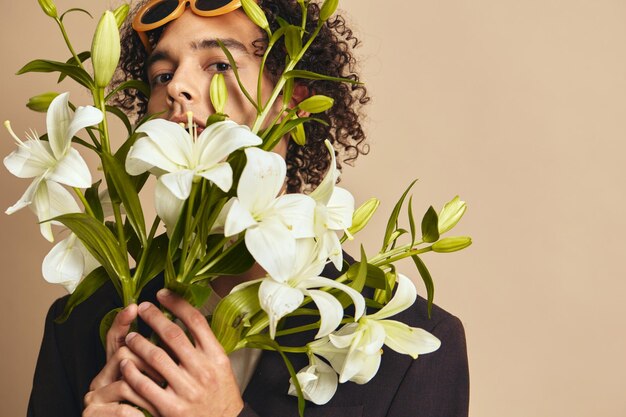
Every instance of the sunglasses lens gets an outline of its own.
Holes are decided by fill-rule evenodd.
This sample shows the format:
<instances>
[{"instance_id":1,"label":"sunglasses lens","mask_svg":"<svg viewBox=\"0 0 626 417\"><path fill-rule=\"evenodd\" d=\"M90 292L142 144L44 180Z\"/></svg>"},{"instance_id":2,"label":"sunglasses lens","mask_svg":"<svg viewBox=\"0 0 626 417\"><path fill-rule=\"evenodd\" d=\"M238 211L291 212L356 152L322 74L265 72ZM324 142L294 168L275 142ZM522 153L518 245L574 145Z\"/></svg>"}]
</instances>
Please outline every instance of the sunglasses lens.
<instances>
[{"instance_id":1,"label":"sunglasses lens","mask_svg":"<svg viewBox=\"0 0 626 417\"><path fill-rule=\"evenodd\" d=\"M179 4L178 0L165 0L161 2L156 4L149 9L145 11L141 19L141 23L146 24L151 24L159 21L165 18L171 14L175 10Z\"/></svg>"},{"instance_id":2,"label":"sunglasses lens","mask_svg":"<svg viewBox=\"0 0 626 417\"><path fill-rule=\"evenodd\" d=\"M205 11L209 11L216 10L232 2L234 0L196 0L195 6L198 10Z\"/></svg>"}]
</instances>

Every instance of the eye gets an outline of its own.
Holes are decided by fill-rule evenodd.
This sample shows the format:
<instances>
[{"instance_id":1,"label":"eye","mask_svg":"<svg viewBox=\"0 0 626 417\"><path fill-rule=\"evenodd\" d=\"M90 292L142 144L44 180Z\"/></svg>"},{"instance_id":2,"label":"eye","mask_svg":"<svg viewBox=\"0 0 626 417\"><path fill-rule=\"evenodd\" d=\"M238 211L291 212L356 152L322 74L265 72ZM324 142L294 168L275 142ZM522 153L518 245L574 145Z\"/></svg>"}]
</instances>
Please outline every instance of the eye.
<instances>
[{"instance_id":1,"label":"eye","mask_svg":"<svg viewBox=\"0 0 626 417\"><path fill-rule=\"evenodd\" d=\"M223 62L217 62L219 63L210 64L209 69L213 70L219 73L230 71L232 67L229 63Z\"/></svg>"},{"instance_id":2,"label":"eye","mask_svg":"<svg viewBox=\"0 0 626 417\"><path fill-rule=\"evenodd\" d=\"M173 74L171 73L162 73L153 77L151 81L151 84L154 88L154 86L163 85L167 84L173 78Z\"/></svg>"}]
</instances>

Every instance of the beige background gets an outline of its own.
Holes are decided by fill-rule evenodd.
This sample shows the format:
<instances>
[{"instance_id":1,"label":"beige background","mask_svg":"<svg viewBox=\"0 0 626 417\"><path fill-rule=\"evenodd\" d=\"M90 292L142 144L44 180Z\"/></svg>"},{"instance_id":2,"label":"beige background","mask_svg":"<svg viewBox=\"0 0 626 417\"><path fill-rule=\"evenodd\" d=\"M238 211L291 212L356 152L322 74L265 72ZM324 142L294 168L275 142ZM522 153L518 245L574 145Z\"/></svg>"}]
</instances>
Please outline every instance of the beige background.
<instances>
[{"instance_id":1,"label":"beige background","mask_svg":"<svg viewBox=\"0 0 626 417\"><path fill-rule=\"evenodd\" d=\"M457 233L473 235L475 244L464 253L431 256L426 259L436 280L436 302L463 319L466 328L472 379L471 416L476 417L618 417L626 415L624 388L626 340L625 192L626 108L626 0L489 0L405 1L343 0L342 4L364 44L360 51L364 76L374 100L368 110L371 154L345 173L345 183L361 201L374 195L385 201L374 224L358 238L371 253L376 251L390 207L413 177L421 178L414 191L416 212L421 213L430 203L438 207L455 194L461 194L470 207ZM25 209L11 217L0 215L0 264L4 265L0 306L2 416L24 415L46 309L63 291L42 281L39 262L51 246L39 235L32 213ZM2 59L0 118L11 120L17 133L32 127L44 132L44 117L27 110L23 105L31 95L50 90L66 91L67 83L55 89L53 75L12 75L24 62L36 58L66 59L55 25L41 13L35 0L4 2L0 36ZM2 167L0 205L4 209L17 200L29 182L12 178ZM75 38L96 23L77 13L66 20ZM61 10L80 5L97 13L110 2L58 0ZM6 155L14 148L8 134L0 133L0 155ZM88 95L74 90L73 101L84 104ZM81 39L79 50L88 49L89 39Z\"/></svg>"}]
</instances>

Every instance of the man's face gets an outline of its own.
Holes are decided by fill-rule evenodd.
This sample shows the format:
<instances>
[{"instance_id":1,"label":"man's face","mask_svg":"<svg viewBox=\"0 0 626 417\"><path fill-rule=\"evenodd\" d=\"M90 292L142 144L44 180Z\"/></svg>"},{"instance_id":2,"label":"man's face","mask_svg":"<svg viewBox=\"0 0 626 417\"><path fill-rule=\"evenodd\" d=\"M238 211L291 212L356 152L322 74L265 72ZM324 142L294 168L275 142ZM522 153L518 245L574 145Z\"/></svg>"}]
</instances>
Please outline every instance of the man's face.
<instances>
[{"instance_id":1,"label":"man's face","mask_svg":"<svg viewBox=\"0 0 626 417\"><path fill-rule=\"evenodd\" d=\"M158 42L154 51L148 59L148 77L152 91L148 106L148 114L163 113L160 117L179 122L187 122L186 112L192 111L200 133L203 128L207 117L215 112L211 104L209 95L211 78L218 73L223 73L229 93L225 111L236 123L252 126L256 116L256 110L241 92L228 60L217 43L217 39L221 40L230 51L237 65L241 81L252 97L256 99L257 83L261 60L255 53L252 43L261 37L260 29L251 22L241 10L215 17L200 17L188 10L180 17L168 24ZM273 88L273 82L264 74L262 93L263 103L267 100Z\"/></svg>"}]
</instances>

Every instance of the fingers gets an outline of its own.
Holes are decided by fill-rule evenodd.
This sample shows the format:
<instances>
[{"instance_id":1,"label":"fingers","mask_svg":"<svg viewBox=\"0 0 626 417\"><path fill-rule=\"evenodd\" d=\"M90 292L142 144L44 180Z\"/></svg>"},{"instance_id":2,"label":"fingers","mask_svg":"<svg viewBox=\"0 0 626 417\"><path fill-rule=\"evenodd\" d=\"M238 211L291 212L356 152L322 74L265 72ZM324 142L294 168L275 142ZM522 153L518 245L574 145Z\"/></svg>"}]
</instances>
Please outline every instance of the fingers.
<instances>
[{"instance_id":1,"label":"fingers","mask_svg":"<svg viewBox=\"0 0 626 417\"><path fill-rule=\"evenodd\" d=\"M137 316L137 304L131 304L119 312L116 316L111 327L107 333L106 342L106 350L107 360L114 355L117 350L124 345L124 340L130 329L132 323Z\"/></svg>"},{"instance_id":2,"label":"fingers","mask_svg":"<svg viewBox=\"0 0 626 417\"><path fill-rule=\"evenodd\" d=\"M140 396L152 404L159 410L164 410L175 401L172 401L171 394L159 386L153 381L141 373L137 368L132 361L123 361L120 365L123 376L129 387Z\"/></svg>"},{"instance_id":3,"label":"fingers","mask_svg":"<svg viewBox=\"0 0 626 417\"><path fill-rule=\"evenodd\" d=\"M179 326L168 319L157 307L150 303L144 302L139 307L139 315L154 331L167 346L176 357L183 363L195 353L195 347L184 332Z\"/></svg>"},{"instance_id":4,"label":"fingers","mask_svg":"<svg viewBox=\"0 0 626 417\"><path fill-rule=\"evenodd\" d=\"M126 338L126 345L152 369L163 377L168 383L174 387L183 389L187 386L180 373L178 366L170 356L161 348L156 346L139 334L132 332ZM122 360L120 363L120 368L124 368L124 364L131 363L134 369L138 367L134 361Z\"/></svg>"},{"instance_id":5,"label":"fingers","mask_svg":"<svg viewBox=\"0 0 626 417\"><path fill-rule=\"evenodd\" d=\"M117 381L121 377L120 364L125 359L133 361L144 372L158 383L164 379L158 373L141 358L134 353L126 346L122 346L107 361L105 365L98 375L92 380L90 387L90 391L98 389Z\"/></svg>"},{"instance_id":6,"label":"fingers","mask_svg":"<svg viewBox=\"0 0 626 417\"><path fill-rule=\"evenodd\" d=\"M224 354L224 350L215 337L209 326L205 317L195 308L185 300L167 289L163 289L157 293L158 301L183 322L191 334L198 347L206 352L210 354Z\"/></svg>"},{"instance_id":7,"label":"fingers","mask_svg":"<svg viewBox=\"0 0 626 417\"><path fill-rule=\"evenodd\" d=\"M106 404L95 404L85 408L82 414L82 417L144 417L143 412L133 406L125 404L113 403Z\"/></svg>"},{"instance_id":8,"label":"fingers","mask_svg":"<svg viewBox=\"0 0 626 417\"><path fill-rule=\"evenodd\" d=\"M127 402L147 410L154 416L159 415L153 405L148 402L134 391L126 381L120 380L96 390L90 392L85 395L84 399L86 410L91 408L103 414L93 414L96 415L109 415L103 413L103 410L115 411L112 415L118 415L122 416L131 415L135 415L135 413L125 414L114 414L117 413L127 413L131 411L123 407L112 407L112 405L118 406L125 405L120 402ZM143 413L137 414L143 417ZM135 410L135 407L129 406Z\"/></svg>"}]
</instances>

